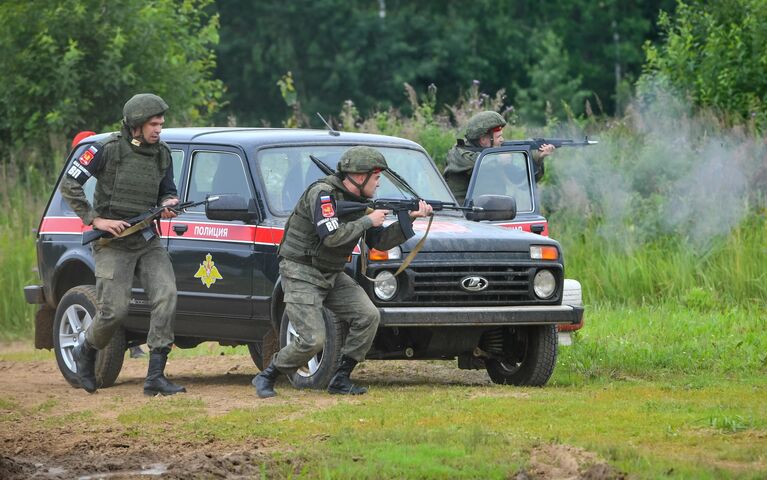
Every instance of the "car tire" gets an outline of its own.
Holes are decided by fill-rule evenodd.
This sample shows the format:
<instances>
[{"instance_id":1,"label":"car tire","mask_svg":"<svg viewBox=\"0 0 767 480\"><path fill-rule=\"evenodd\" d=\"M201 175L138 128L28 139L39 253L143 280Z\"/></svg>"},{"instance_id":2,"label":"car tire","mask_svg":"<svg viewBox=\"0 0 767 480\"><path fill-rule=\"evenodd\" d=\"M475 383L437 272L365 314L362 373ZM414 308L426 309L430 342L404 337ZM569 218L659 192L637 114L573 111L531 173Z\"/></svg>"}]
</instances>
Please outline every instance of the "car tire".
<instances>
[{"instance_id":1,"label":"car tire","mask_svg":"<svg viewBox=\"0 0 767 480\"><path fill-rule=\"evenodd\" d=\"M313 357L306 366L299 369L293 374L288 376L294 387L301 389L305 388L312 389L326 389L337 368L340 358L344 337L344 328L328 310L323 310L323 317L326 335L323 350ZM281 318L280 340L280 346L285 347L297 335L285 312Z\"/></svg>"},{"instance_id":2,"label":"car tire","mask_svg":"<svg viewBox=\"0 0 767 480\"><path fill-rule=\"evenodd\" d=\"M262 343L257 343L248 343L247 346L252 360L259 370L263 372L264 366L262 348Z\"/></svg>"},{"instance_id":3,"label":"car tire","mask_svg":"<svg viewBox=\"0 0 767 480\"><path fill-rule=\"evenodd\" d=\"M71 351L84 339L84 333L94 318L97 310L96 288L92 285L73 287L63 296L56 310L53 325L53 333L54 351L59 369L69 384L79 389L80 385ZM99 350L96 359L95 370L98 389L113 386L121 370L127 345L124 328L120 327L116 331L109 343L104 349Z\"/></svg>"},{"instance_id":4,"label":"car tire","mask_svg":"<svg viewBox=\"0 0 767 480\"><path fill-rule=\"evenodd\" d=\"M490 358L485 360L487 372L494 383L521 386L542 386L546 384L553 373L556 363L558 344L557 330L556 325L541 325L507 330L504 337L504 351L510 352L504 359Z\"/></svg>"}]
</instances>

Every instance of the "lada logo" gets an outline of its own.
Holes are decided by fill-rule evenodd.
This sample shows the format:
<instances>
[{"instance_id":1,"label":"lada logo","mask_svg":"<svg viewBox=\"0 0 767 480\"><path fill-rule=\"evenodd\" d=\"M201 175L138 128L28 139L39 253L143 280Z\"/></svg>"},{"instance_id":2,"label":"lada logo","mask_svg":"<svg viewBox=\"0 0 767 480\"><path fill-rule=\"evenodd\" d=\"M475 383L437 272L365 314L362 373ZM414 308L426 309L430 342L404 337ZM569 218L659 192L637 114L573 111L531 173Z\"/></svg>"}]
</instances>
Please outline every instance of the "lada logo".
<instances>
[{"instance_id":1,"label":"lada logo","mask_svg":"<svg viewBox=\"0 0 767 480\"><path fill-rule=\"evenodd\" d=\"M488 280L486 278L479 276L468 276L463 278L460 282L461 288L469 292L478 292L483 290L487 288L489 284Z\"/></svg>"}]
</instances>

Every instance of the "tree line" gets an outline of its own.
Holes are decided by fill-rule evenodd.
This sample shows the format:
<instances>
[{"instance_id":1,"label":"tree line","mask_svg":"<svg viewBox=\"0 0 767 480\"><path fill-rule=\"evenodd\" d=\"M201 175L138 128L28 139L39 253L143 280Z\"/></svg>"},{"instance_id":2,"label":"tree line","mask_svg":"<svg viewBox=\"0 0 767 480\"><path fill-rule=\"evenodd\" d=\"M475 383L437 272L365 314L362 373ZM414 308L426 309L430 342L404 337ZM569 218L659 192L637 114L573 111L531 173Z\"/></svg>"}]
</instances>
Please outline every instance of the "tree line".
<instances>
[{"instance_id":1,"label":"tree line","mask_svg":"<svg viewBox=\"0 0 767 480\"><path fill-rule=\"evenodd\" d=\"M639 2L576 0L461 1L345 0L244 1L240 0L127 0L118 4L104 0L53 0L48 3L6 0L0 6L0 154L3 163L17 164L21 155L37 166L51 167L76 131L115 129L124 101L136 92L153 91L166 98L171 106L168 125L282 125L289 116L300 126L320 126L314 111L338 120L348 99L363 117L391 109L407 111L411 106L402 86L408 83L419 95L436 89L436 108L453 103L479 81L483 92L505 91L504 112L510 120L533 124L587 114L620 115L635 91L649 95L659 83L688 97L694 104L714 108L733 121L764 125L767 82L763 74L767 49L767 3L761 0L647 0ZM297 118L295 111L312 114Z\"/></svg>"}]
</instances>

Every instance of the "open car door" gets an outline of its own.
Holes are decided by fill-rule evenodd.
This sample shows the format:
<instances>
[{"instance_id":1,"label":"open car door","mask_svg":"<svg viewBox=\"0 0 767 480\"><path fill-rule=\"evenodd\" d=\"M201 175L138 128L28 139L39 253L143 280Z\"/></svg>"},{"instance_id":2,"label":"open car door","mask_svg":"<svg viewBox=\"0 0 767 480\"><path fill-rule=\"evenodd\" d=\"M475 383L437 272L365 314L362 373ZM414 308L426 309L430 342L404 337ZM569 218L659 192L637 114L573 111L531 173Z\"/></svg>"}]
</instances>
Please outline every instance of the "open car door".
<instances>
[{"instance_id":1,"label":"open car door","mask_svg":"<svg viewBox=\"0 0 767 480\"><path fill-rule=\"evenodd\" d=\"M512 196L515 200L517 214L513 221L493 221L490 222L504 227L526 231L548 236L548 227L547 220L541 215L537 195L537 187L534 177L534 167L529 146L504 146L482 150L476 162L467 191L466 202L467 206L474 198L488 194Z\"/></svg>"}]
</instances>

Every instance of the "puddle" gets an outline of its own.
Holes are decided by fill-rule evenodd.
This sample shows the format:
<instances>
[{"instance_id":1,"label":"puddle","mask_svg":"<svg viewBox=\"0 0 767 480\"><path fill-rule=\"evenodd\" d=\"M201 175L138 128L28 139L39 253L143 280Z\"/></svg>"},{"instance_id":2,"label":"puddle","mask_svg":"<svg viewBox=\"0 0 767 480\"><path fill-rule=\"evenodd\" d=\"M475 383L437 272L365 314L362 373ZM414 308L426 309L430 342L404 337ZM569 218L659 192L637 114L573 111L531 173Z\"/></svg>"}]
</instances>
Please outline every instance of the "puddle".
<instances>
[{"instance_id":1,"label":"puddle","mask_svg":"<svg viewBox=\"0 0 767 480\"><path fill-rule=\"evenodd\" d=\"M159 476L168 472L167 465L156 463L140 470L130 470L106 472L89 475L79 476L77 480L98 480L126 476Z\"/></svg>"}]
</instances>

